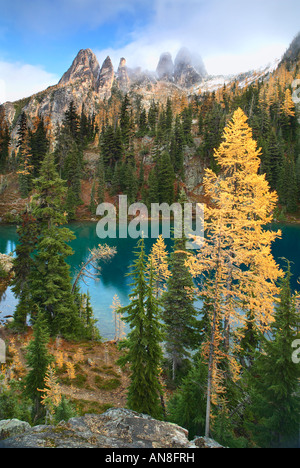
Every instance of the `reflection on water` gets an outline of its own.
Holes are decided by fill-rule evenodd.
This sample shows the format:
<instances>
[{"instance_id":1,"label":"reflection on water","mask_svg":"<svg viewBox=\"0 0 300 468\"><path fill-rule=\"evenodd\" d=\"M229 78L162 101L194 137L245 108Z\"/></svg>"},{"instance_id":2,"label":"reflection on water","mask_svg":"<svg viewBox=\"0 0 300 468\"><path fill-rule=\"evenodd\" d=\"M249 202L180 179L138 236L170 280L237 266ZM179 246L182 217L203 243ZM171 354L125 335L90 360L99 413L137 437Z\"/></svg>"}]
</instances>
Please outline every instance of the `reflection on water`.
<instances>
[{"instance_id":1,"label":"reflection on water","mask_svg":"<svg viewBox=\"0 0 300 468\"><path fill-rule=\"evenodd\" d=\"M132 239L98 239L96 232L96 222L77 222L68 225L77 237L71 243L74 253L69 259L72 275L74 275L80 264L87 259L90 249L104 243L117 248L117 254L112 260L102 265L102 275L97 281L93 279L86 279L87 286L82 281L80 285L82 292L89 292L91 296L91 302L101 335L106 339L112 339L114 334L112 315L110 307L115 293L119 296L122 305L128 305L131 279L126 274L133 260L133 251L138 240ZM282 229L282 239L277 240L273 247L273 253L279 264L285 265L281 257L287 258L293 262L292 267L293 276L291 285L295 289L300 289L297 279L300 275L300 226L294 225L275 226ZM0 226L0 252L7 253L14 251L17 241L16 227L12 226ZM12 315L15 309L17 301L8 287L0 302L0 318L7 315ZM145 239L146 251L150 249L155 239ZM172 242L167 239L166 243L169 249Z\"/></svg>"}]
</instances>

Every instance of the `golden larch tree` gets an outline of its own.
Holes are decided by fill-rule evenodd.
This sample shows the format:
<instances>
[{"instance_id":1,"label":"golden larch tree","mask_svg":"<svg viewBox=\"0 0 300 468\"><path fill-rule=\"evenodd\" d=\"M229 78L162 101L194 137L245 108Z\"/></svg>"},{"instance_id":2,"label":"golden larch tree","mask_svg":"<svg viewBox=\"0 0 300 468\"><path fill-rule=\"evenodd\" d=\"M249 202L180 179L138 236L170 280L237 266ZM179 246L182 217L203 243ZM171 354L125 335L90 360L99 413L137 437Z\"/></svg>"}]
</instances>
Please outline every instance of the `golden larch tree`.
<instances>
[{"instance_id":1,"label":"golden larch tree","mask_svg":"<svg viewBox=\"0 0 300 468\"><path fill-rule=\"evenodd\" d=\"M285 93L285 98L283 103L281 107L282 112L287 116L292 117L296 116L295 115L295 106L294 102L292 98L292 94L289 88L288 88Z\"/></svg>"},{"instance_id":2,"label":"golden larch tree","mask_svg":"<svg viewBox=\"0 0 300 468\"><path fill-rule=\"evenodd\" d=\"M162 294L166 287L166 283L171 274L168 264L168 254L166 245L162 235L159 235L156 242L152 246L150 253L148 257L148 270L150 269L150 265L152 260L153 276L154 279L153 286L154 296L158 297Z\"/></svg>"},{"instance_id":3,"label":"golden larch tree","mask_svg":"<svg viewBox=\"0 0 300 468\"><path fill-rule=\"evenodd\" d=\"M218 394L221 399L224 392L224 380L228 377L235 382L239 377L240 369L236 358L242 336L241 332L250 316L253 326L265 333L273 319L273 301L277 292L276 281L282 273L271 254L271 244L281 234L264 228L272 221L272 214L277 202L277 194L271 191L264 174L259 174L261 152L252 136L252 131L247 122L247 117L240 108L234 114L232 119L224 130L223 141L214 154L221 173L217 175L211 170L207 168L204 179L205 194L210 203L205 209L205 238L203 247L196 256L191 256L189 262L194 275L203 274L205 287L201 293L204 297L209 308L210 332L203 346L203 354L207 357L208 367L206 430L207 437L210 431L211 403L218 401ZM221 362L227 363L221 367Z\"/></svg>"}]
</instances>

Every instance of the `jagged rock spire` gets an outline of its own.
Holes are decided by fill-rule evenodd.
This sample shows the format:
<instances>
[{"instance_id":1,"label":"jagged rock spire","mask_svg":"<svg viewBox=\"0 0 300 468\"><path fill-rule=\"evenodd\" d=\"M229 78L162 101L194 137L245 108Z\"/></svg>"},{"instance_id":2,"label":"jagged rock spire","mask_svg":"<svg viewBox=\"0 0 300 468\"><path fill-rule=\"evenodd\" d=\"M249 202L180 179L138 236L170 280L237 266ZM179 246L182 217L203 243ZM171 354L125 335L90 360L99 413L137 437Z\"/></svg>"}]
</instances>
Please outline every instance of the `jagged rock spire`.
<instances>
[{"instance_id":1,"label":"jagged rock spire","mask_svg":"<svg viewBox=\"0 0 300 468\"><path fill-rule=\"evenodd\" d=\"M100 67L97 59L94 53L89 49L81 49L78 53L71 66L65 74L64 74L58 84L66 84L69 82L74 81L78 79L91 81L94 85L98 76Z\"/></svg>"},{"instance_id":2,"label":"jagged rock spire","mask_svg":"<svg viewBox=\"0 0 300 468\"><path fill-rule=\"evenodd\" d=\"M123 92L127 92L129 88L130 84L130 80L128 74L127 65L126 67L126 62L125 58L121 57L118 69L117 74L118 83L120 88Z\"/></svg>"},{"instance_id":3,"label":"jagged rock spire","mask_svg":"<svg viewBox=\"0 0 300 468\"><path fill-rule=\"evenodd\" d=\"M156 72L159 80L166 80L171 81L173 80L174 66L171 54L168 52L164 52L166 53L161 54L158 65L157 64Z\"/></svg>"},{"instance_id":4,"label":"jagged rock spire","mask_svg":"<svg viewBox=\"0 0 300 468\"><path fill-rule=\"evenodd\" d=\"M113 65L111 60L109 56L107 56L102 65L97 81L96 87L99 92L105 92L110 91L112 86L115 75Z\"/></svg>"}]
</instances>

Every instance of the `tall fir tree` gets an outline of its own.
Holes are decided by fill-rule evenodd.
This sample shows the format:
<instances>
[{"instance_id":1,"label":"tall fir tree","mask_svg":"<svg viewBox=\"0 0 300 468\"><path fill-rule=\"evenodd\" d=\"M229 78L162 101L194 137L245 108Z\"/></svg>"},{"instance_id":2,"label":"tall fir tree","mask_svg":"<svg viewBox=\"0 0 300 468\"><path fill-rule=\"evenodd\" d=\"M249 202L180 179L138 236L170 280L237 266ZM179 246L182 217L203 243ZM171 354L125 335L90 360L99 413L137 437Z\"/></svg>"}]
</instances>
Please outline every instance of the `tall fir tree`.
<instances>
[{"instance_id":1,"label":"tall fir tree","mask_svg":"<svg viewBox=\"0 0 300 468\"><path fill-rule=\"evenodd\" d=\"M47 326L47 322L44 318L42 313L36 308L35 310L36 314L36 319L33 328L33 339L30 343L27 349L26 359L29 371L25 378L25 385L24 394L30 398L33 402L33 410L34 420L39 420L43 413L41 403L41 394L40 390L44 388L44 381L48 366L53 358L48 351L49 335Z\"/></svg>"},{"instance_id":2,"label":"tall fir tree","mask_svg":"<svg viewBox=\"0 0 300 468\"><path fill-rule=\"evenodd\" d=\"M183 232L180 238L174 238L173 243L173 250L170 255L169 264L170 274L166 284L167 290L162 294L163 315L163 319L166 329L166 334L165 347L172 366L172 379L175 380L178 370L190 356L190 352L199 345L199 330L197 317L198 313L194 303L195 299L195 288L192 276L186 264L188 254L186 248L186 243L187 239ZM179 200L183 204L184 199L182 194Z\"/></svg>"},{"instance_id":3,"label":"tall fir tree","mask_svg":"<svg viewBox=\"0 0 300 468\"><path fill-rule=\"evenodd\" d=\"M13 262L13 268L14 274L12 282L12 289L15 295L19 299L14 314L13 327L20 331L24 331L26 326L27 320L31 313L31 300L30 275L34 265L33 254L37 244L37 240L39 231L39 227L36 220L27 209L21 216L21 222L17 229L18 239L18 243L15 250L16 255Z\"/></svg>"},{"instance_id":4,"label":"tall fir tree","mask_svg":"<svg viewBox=\"0 0 300 468\"><path fill-rule=\"evenodd\" d=\"M37 245L34 266L31 273L31 293L33 303L37 305L46 318L51 335L61 334L65 336L75 336L79 329L79 315L71 289L70 267L66 262L67 257L74 253L68 243L76 237L68 228L59 226L66 222L65 215L63 211L63 200L66 195L65 183L59 176L56 169L53 155L46 155L41 167L40 176L36 181L37 192L33 209L33 213L40 225L40 233Z\"/></svg>"},{"instance_id":5,"label":"tall fir tree","mask_svg":"<svg viewBox=\"0 0 300 468\"><path fill-rule=\"evenodd\" d=\"M133 278L132 291L130 295L130 304L122 309L122 313L126 314L124 320L129 324L130 330L122 345L126 349L126 353L119 361L122 366L129 362L131 374L127 397L127 401L128 407L136 411L148 414L154 417L158 418L162 416L162 409L160 401L161 393L161 386L159 380L159 368L162 356L160 345L162 339L161 326L159 315L158 304L153 292L153 274L152 267L148 284L145 277L146 267L146 260L144 239L140 239L137 245L137 249L135 253L136 258L133 265L131 274Z\"/></svg>"},{"instance_id":6,"label":"tall fir tree","mask_svg":"<svg viewBox=\"0 0 300 468\"><path fill-rule=\"evenodd\" d=\"M49 141L47 137L47 133L43 119L42 118L38 120L36 130L31 135L30 141L31 151L31 162L33 167L32 170L33 177L38 177L40 169L41 164L45 156L49 149Z\"/></svg>"},{"instance_id":7,"label":"tall fir tree","mask_svg":"<svg viewBox=\"0 0 300 468\"><path fill-rule=\"evenodd\" d=\"M265 339L262 352L258 355L251 373L252 377L250 381L250 393L251 399L250 412L252 416L252 421L249 426L255 441L262 448L299 448L300 399L299 388L299 380L300 374L299 365L292 360L293 341L300 338L299 331L300 320L296 307L296 295L291 293L291 274L290 265L288 261L285 275L280 282L280 292L276 307L274 324L272 324L270 340Z\"/></svg>"},{"instance_id":8,"label":"tall fir tree","mask_svg":"<svg viewBox=\"0 0 300 468\"><path fill-rule=\"evenodd\" d=\"M170 155L166 152L163 152L159 158L157 164L157 175L158 183L159 203L166 203L170 205L173 203L175 194L174 193L174 187L175 177L173 167L170 159Z\"/></svg>"}]
</instances>

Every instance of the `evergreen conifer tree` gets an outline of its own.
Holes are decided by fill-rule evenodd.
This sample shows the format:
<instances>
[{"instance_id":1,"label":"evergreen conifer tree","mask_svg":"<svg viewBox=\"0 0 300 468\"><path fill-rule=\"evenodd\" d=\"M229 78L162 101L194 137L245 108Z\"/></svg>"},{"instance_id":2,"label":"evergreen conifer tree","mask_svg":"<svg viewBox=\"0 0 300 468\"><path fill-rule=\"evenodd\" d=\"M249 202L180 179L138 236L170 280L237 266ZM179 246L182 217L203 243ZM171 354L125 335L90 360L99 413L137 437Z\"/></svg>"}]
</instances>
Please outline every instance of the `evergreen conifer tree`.
<instances>
[{"instance_id":1,"label":"evergreen conifer tree","mask_svg":"<svg viewBox=\"0 0 300 468\"><path fill-rule=\"evenodd\" d=\"M41 164L45 156L49 149L49 143L46 130L43 119L39 119L39 121L35 132L31 134L30 144L31 148L31 162L33 167L32 172L34 178L38 177Z\"/></svg>"},{"instance_id":2,"label":"evergreen conifer tree","mask_svg":"<svg viewBox=\"0 0 300 468\"><path fill-rule=\"evenodd\" d=\"M71 289L70 267L66 262L66 258L73 253L69 243L74 237L73 233L67 228L59 226L65 223L65 213L63 213L63 199L67 193L64 181L60 178L56 170L53 155L46 155L41 167L40 176L36 181L37 194L35 198L36 203L33 209L33 213L40 225L40 235L38 240L34 266L31 273L31 290L32 300L44 314L51 334L56 335L60 333L65 336L76 335L79 329L79 316Z\"/></svg>"},{"instance_id":3,"label":"evergreen conifer tree","mask_svg":"<svg viewBox=\"0 0 300 468\"><path fill-rule=\"evenodd\" d=\"M157 163L157 177L158 181L159 203L167 203L170 205L174 202L174 187L175 177L173 167L170 159L170 155L166 152L163 152L159 159Z\"/></svg>"},{"instance_id":4,"label":"evergreen conifer tree","mask_svg":"<svg viewBox=\"0 0 300 468\"><path fill-rule=\"evenodd\" d=\"M33 327L33 339L28 346L26 358L27 364L30 370L29 371L25 378L25 388L24 392L26 396L30 397L34 404L34 418L37 419L41 416L41 394L40 390L44 388L44 380L47 370L47 368L53 359L48 350L47 346L49 342L49 335L47 326L47 322L44 318L42 313L37 308L37 313L35 323Z\"/></svg>"},{"instance_id":5,"label":"evergreen conifer tree","mask_svg":"<svg viewBox=\"0 0 300 468\"><path fill-rule=\"evenodd\" d=\"M150 275L149 284L145 279L146 261L144 239L140 239L137 245L137 249L135 253L136 259L133 265L133 269L131 274L133 278L132 291L130 295L130 304L122 309L122 313L126 314L124 320L129 324L130 330L127 339L122 342L122 346L126 348L126 353L120 360L120 364L124 365L129 361L131 373L130 382L127 397L127 403L130 408L136 411L148 414L157 418L161 417L162 411L160 404L161 388L159 380L159 367L162 355L161 353L160 344L162 338L161 329L158 312L158 304L153 292L153 271Z\"/></svg>"},{"instance_id":6,"label":"evergreen conifer tree","mask_svg":"<svg viewBox=\"0 0 300 468\"><path fill-rule=\"evenodd\" d=\"M12 289L15 295L19 300L14 313L14 318L13 327L21 331L25 329L27 317L30 317L31 309L30 274L34 265L34 261L32 257L37 243L37 238L39 231L39 227L34 217L26 210L21 217L21 224L18 226L17 231L19 237L17 246L16 247L16 256L14 259L14 276L12 282Z\"/></svg>"},{"instance_id":7,"label":"evergreen conifer tree","mask_svg":"<svg viewBox=\"0 0 300 468\"><path fill-rule=\"evenodd\" d=\"M166 338L165 343L166 351L172 364L172 379L175 380L177 371L186 359L190 357L190 351L199 345L199 334L197 317L198 313L194 305L195 297L194 285L192 276L186 264L187 255L186 244L187 239L183 233L181 238L175 238L173 241L173 250L170 255L169 265L170 275L166 283L167 289L163 294L162 298L163 312L163 319L166 329Z\"/></svg>"},{"instance_id":8,"label":"evergreen conifer tree","mask_svg":"<svg viewBox=\"0 0 300 468\"><path fill-rule=\"evenodd\" d=\"M296 310L296 296L292 294L290 284L291 276L290 265L288 261L286 274L281 280L280 294L276 307L275 320L272 326L272 336L270 340L264 339L263 350L257 358L253 368L250 388L251 402L250 411L252 415L252 421L249 425L256 443L261 447L270 448L292 448L298 447L300 403L299 386L299 364L294 363L292 359L292 342L299 337L299 316Z\"/></svg>"},{"instance_id":9,"label":"evergreen conifer tree","mask_svg":"<svg viewBox=\"0 0 300 468\"><path fill-rule=\"evenodd\" d=\"M104 202L105 198L105 185L106 187L105 180L105 171L104 167L103 158L101 154L100 153L97 169L97 179L98 183L97 188L97 194L98 202L99 204Z\"/></svg>"}]
</instances>

